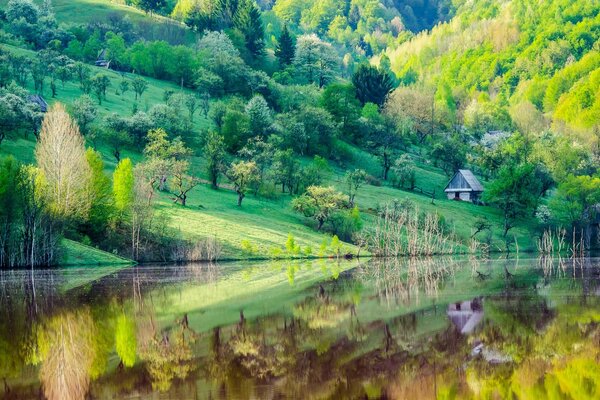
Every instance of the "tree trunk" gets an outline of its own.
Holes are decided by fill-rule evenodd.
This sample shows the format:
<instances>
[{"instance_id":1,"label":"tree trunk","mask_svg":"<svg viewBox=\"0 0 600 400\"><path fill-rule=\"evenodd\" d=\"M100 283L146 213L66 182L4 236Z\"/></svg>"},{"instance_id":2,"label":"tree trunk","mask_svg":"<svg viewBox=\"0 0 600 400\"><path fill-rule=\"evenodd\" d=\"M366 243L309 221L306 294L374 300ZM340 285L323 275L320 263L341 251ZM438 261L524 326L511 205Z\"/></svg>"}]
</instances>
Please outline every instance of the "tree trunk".
<instances>
[{"instance_id":1,"label":"tree trunk","mask_svg":"<svg viewBox=\"0 0 600 400\"><path fill-rule=\"evenodd\" d=\"M244 193L240 192L238 192L238 204L237 204L240 208L242 204L242 202L245 196Z\"/></svg>"},{"instance_id":2,"label":"tree trunk","mask_svg":"<svg viewBox=\"0 0 600 400\"><path fill-rule=\"evenodd\" d=\"M323 219L319 219L318 222L318 226L317 230L320 231L324 223L324 220Z\"/></svg>"}]
</instances>

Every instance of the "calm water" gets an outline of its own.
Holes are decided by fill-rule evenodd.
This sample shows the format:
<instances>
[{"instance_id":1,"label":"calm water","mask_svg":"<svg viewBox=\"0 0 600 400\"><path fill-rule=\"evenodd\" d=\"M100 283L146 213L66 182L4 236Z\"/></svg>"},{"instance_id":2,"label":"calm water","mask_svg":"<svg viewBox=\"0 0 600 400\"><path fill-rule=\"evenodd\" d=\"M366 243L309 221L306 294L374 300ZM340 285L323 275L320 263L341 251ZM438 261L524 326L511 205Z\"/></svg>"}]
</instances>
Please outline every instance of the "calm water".
<instances>
[{"instance_id":1,"label":"calm water","mask_svg":"<svg viewBox=\"0 0 600 400\"><path fill-rule=\"evenodd\" d=\"M142 267L119 270L101 269L68 269L34 272L0 272L0 384L0 396L8 399L35 398L66 399L89 398L274 399L347 399L361 398L420 399L484 398L555 399L600 399L600 260L507 260L485 261L437 259L380 263L330 262Z\"/></svg>"}]
</instances>

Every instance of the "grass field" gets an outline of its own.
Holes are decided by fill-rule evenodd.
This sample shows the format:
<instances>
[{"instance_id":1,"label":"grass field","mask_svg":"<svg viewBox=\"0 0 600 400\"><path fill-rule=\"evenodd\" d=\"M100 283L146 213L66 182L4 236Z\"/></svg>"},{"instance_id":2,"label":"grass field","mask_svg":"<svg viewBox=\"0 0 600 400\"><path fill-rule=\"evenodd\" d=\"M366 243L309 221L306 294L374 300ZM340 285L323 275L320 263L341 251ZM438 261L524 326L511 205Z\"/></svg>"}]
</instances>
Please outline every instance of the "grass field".
<instances>
[{"instance_id":1,"label":"grass field","mask_svg":"<svg viewBox=\"0 0 600 400\"><path fill-rule=\"evenodd\" d=\"M61 264L66 266L73 265L131 265L133 261L89 246L64 238L61 244L63 252Z\"/></svg>"}]
</instances>

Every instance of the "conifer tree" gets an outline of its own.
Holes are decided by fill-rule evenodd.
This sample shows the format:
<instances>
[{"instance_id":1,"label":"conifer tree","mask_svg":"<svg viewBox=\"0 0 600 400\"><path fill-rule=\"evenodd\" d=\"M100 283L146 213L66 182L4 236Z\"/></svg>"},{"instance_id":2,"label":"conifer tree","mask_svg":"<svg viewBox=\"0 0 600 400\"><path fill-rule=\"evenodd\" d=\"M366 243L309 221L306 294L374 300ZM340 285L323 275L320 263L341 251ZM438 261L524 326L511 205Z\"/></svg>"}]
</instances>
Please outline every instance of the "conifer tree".
<instances>
[{"instance_id":1,"label":"conifer tree","mask_svg":"<svg viewBox=\"0 0 600 400\"><path fill-rule=\"evenodd\" d=\"M265 46L264 39L264 28L261 19L261 13L253 0L243 0L239 5L234 17L234 26L244 35L245 47L254 58L257 58L263 55Z\"/></svg>"},{"instance_id":2,"label":"conifer tree","mask_svg":"<svg viewBox=\"0 0 600 400\"><path fill-rule=\"evenodd\" d=\"M276 49L275 54L279 61L280 67L284 68L292 63L295 55L295 43L293 38L288 29L287 24L285 24L281 34L278 40L278 44Z\"/></svg>"}]
</instances>

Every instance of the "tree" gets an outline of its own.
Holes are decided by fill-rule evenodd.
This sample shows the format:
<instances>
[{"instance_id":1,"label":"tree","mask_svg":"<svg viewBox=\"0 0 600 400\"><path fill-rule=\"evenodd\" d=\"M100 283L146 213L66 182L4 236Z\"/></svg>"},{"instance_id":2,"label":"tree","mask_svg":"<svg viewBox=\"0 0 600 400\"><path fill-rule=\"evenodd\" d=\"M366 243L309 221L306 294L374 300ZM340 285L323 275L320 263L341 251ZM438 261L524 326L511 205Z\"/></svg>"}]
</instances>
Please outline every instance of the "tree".
<instances>
[{"instance_id":1,"label":"tree","mask_svg":"<svg viewBox=\"0 0 600 400\"><path fill-rule=\"evenodd\" d=\"M254 161L239 161L232 164L227 173L228 178L234 186L234 189L238 195L238 206L241 206L245 195L255 181L256 182L259 178L259 171Z\"/></svg>"},{"instance_id":2,"label":"tree","mask_svg":"<svg viewBox=\"0 0 600 400\"><path fill-rule=\"evenodd\" d=\"M248 117L250 126L250 134L253 136L265 136L273 123L273 114L266 101L261 95L255 95L248 103L245 108L245 112Z\"/></svg>"},{"instance_id":3,"label":"tree","mask_svg":"<svg viewBox=\"0 0 600 400\"><path fill-rule=\"evenodd\" d=\"M260 58L264 53L264 28L262 24L260 10L256 5L253 0L239 0L238 5L233 19L234 25L242 34L244 37L244 43L246 48L253 58Z\"/></svg>"},{"instance_id":4,"label":"tree","mask_svg":"<svg viewBox=\"0 0 600 400\"><path fill-rule=\"evenodd\" d=\"M531 164L519 164L509 163L501 168L496 179L487 189L484 193L484 199L497 206L503 213L504 219L503 236L506 237L510 229L514 227L517 220L523 217L530 216L537 206L540 184L535 175L535 166Z\"/></svg>"},{"instance_id":5,"label":"tree","mask_svg":"<svg viewBox=\"0 0 600 400\"><path fill-rule=\"evenodd\" d=\"M396 186L404 188L406 184L410 190L414 190L416 183L416 168L415 164L413 160L409 155L405 153L396 160L392 169L396 182L395 181Z\"/></svg>"},{"instance_id":6,"label":"tree","mask_svg":"<svg viewBox=\"0 0 600 400\"><path fill-rule=\"evenodd\" d=\"M485 231L490 231L492 227L492 226L489 220L485 217L478 217L474 224L473 228L474 228L472 235L471 233L471 238L474 238L478 234Z\"/></svg>"},{"instance_id":7,"label":"tree","mask_svg":"<svg viewBox=\"0 0 600 400\"><path fill-rule=\"evenodd\" d=\"M129 89L129 83L126 79L122 79L120 83L119 84L119 88L122 95L125 95L126 93Z\"/></svg>"},{"instance_id":8,"label":"tree","mask_svg":"<svg viewBox=\"0 0 600 400\"><path fill-rule=\"evenodd\" d=\"M210 181L213 188L217 190L219 176L223 168L223 164L225 156L225 146L223 137L215 131L209 131L206 138L206 142L204 148L204 154L207 161L207 168Z\"/></svg>"},{"instance_id":9,"label":"tree","mask_svg":"<svg viewBox=\"0 0 600 400\"><path fill-rule=\"evenodd\" d=\"M193 122L193 118L196 111L201 105L201 102L198 102L197 97L191 94L187 94L186 96L185 94L184 102L188 112L190 122Z\"/></svg>"},{"instance_id":10,"label":"tree","mask_svg":"<svg viewBox=\"0 0 600 400\"><path fill-rule=\"evenodd\" d=\"M367 174L364 170L360 169L356 169L353 171L347 171L344 179L346 184L348 197L349 208L354 208L354 203L355 197L359 189L363 186L366 181Z\"/></svg>"},{"instance_id":11,"label":"tree","mask_svg":"<svg viewBox=\"0 0 600 400\"><path fill-rule=\"evenodd\" d=\"M73 102L72 111L73 109L73 114L79 126L81 131L84 135L88 133L89 124L95 120L97 116L97 109L92 99L89 95L84 94Z\"/></svg>"},{"instance_id":12,"label":"tree","mask_svg":"<svg viewBox=\"0 0 600 400\"><path fill-rule=\"evenodd\" d=\"M129 212L134 202L134 177L133 164L129 158L125 158L118 163L113 175L113 194L115 207L118 212L122 214Z\"/></svg>"},{"instance_id":13,"label":"tree","mask_svg":"<svg viewBox=\"0 0 600 400\"><path fill-rule=\"evenodd\" d=\"M363 105L367 103L372 103L376 104L380 107L382 107L388 95L394 89L394 84L387 72L367 64L362 64L355 72L352 77L352 82L356 89L356 96Z\"/></svg>"},{"instance_id":14,"label":"tree","mask_svg":"<svg viewBox=\"0 0 600 400\"><path fill-rule=\"evenodd\" d=\"M335 71L339 63L338 56L330 43L323 41L314 34L304 35L298 38L294 63L299 73L310 83L315 83L321 88L331 81L335 75Z\"/></svg>"},{"instance_id":15,"label":"tree","mask_svg":"<svg viewBox=\"0 0 600 400\"><path fill-rule=\"evenodd\" d=\"M89 198L90 210L87 222L87 231L99 235L103 233L111 216L113 203L112 202L111 183L109 177L104 174L104 165L101 154L90 148L86 152L86 158L90 171L90 176L87 190Z\"/></svg>"},{"instance_id":16,"label":"tree","mask_svg":"<svg viewBox=\"0 0 600 400\"><path fill-rule=\"evenodd\" d=\"M142 78L138 76L136 76L132 81L132 87L134 91L135 95L135 100L141 99L141 97L146 90L148 86L148 85L147 81Z\"/></svg>"},{"instance_id":17,"label":"tree","mask_svg":"<svg viewBox=\"0 0 600 400\"><path fill-rule=\"evenodd\" d=\"M336 211L347 208L347 203L343 194L338 192L332 187L310 186L303 195L293 200L292 205L295 210L302 213L307 217L312 218L318 222L317 230L321 230L325 222L327 222Z\"/></svg>"},{"instance_id":18,"label":"tree","mask_svg":"<svg viewBox=\"0 0 600 400\"><path fill-rule=\"evenodd\" d=\"M360 116L360 105L356 98L356 92L354 87L350 84L336 83L332 83L324 89L321 99L321 104L334 118L341 126L342 131L346 133L352 133L351 131L356 128L357 122Z\"/></svg>"},{"instance_id":19,"label":"tree","mask_svg":"<svg viewBox=\"0 0 600 400\"><path fill-rule=\"evenodd\" d=\"M284 68L292 64L294 60L296 48L295 41L288 29L287 23L285 24L281 34L279 37L277 46L275 50L275 55L278 59L280 68Z\"/></svg>"},{"instance_id":20,"label":"tree","mask_svg":"<svg viewBox=\"0 0 600 400\"><path fill-rule=\"evenodd\" d=\"M298 177L300 167L299 163L294 156L292 149L285 150L279 150L275 152L273 159L272 174L276 184L282 184L282 192L285 193L286 187L290 194L294 193L294 190L297 189Z\"/></svg>"},{"instance_id":21,"label":"tree","mask_svg":"<svg viewBox=\"0 0 600 400\"><path fill-rule=\"evenodd\" d=\"M90 175L90 170L86 158L83 138L76 123L72 120L62 104L57 103L49 109L43 121L39 139L35 149L35 156L38 165L44 175L48 185L52 211L58 216L66 218L75 217L84 217L88 214L90 205L86 190Z\"/></svg>"},{"instance_id":22,"label":"tree","mask_svg":"<svg viewBox=\"0 0 600 400\"><path fill-rule=\"evenodd\" d=\"M102 136L103 141L110 146L112 155L113 155L118 163L121 159L121 152L123 148L134 143L131 137L126 131L122 130L117 130L109 128L104 130Z\"/></svg>"},{"instance_id":23,"label":"tree","mask_svg":"<svg viewBox=\"0 0 600 400\"><path fill-rule=\"evenodd\" d=\"M410 121L412 128L416 133L421 143L428 137L433 135L437 126L440 124L439 116L435 112L435 99L432 92L422 89L400 87L391 93L385 105L385 112L400 125L404 124L406 120Z\"/></svg>"},{"instance_id":24,"label":"tree","mask_svg":"<svg viewBox=\"0 0 600 400\"><path fill-rule=\"evenodd\" d=\"M378 113L365 119L368 136L368 141L367 145L377 153L379 157L383 171L382 176L384 180L388 179L389 172L393 164L394 155L401 144L403 144L404 136L402 129L397 127L393 120L386 115L380 116Z\"/></svg>"},{"instance_id":25,"label":"tree","mask_svg":"<svg viewBox=\"0 0 600 400\"><path fill-rule=\"evenodd\" d=\"M158 11L166 5L165 1L163 0L133 0L133 3L145 12L150 14L151 16L154 12Z\"/></svg>"},{"instance_id":26,"label":"tree","mask_svg":"<svg viewBox=\"0 0 600 400\"><path fill-rule=\"evenodd\" d=\"M110 85L110 79L107 75L103 74L98 74L91 79L91 85L95 95L98 99L100 106L102 103L102 98L106 99L106 91Z\"/></svg>"},{"instance_id":27,"label":"tree","mask_svg":"<svg viewBox=\"0 0 600 400\"><path fill-rule=\"evenodd\" d=\"M600 178L584 175L577 176L570 173L559 185L556 196L551 200L550 205L553 212L560 223L573 228L580 226L587 228L589 224L593 222L596 217L595 205L600 203Z\"/></svg>"}]
</instances>

